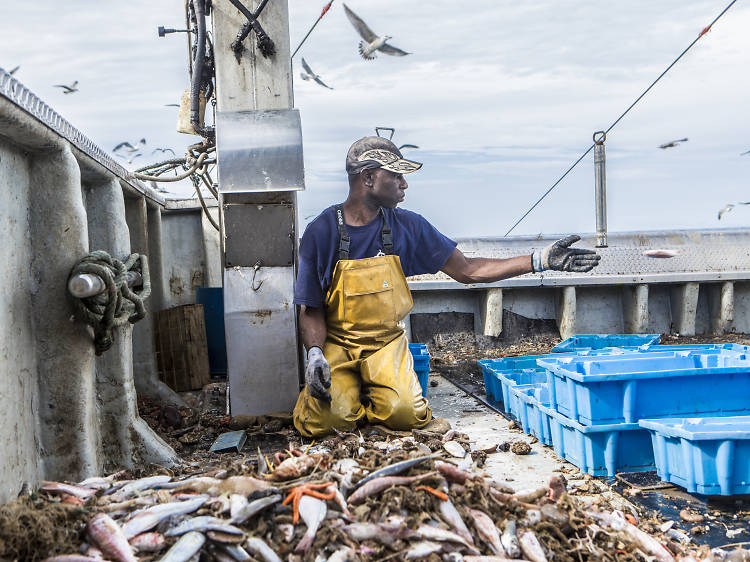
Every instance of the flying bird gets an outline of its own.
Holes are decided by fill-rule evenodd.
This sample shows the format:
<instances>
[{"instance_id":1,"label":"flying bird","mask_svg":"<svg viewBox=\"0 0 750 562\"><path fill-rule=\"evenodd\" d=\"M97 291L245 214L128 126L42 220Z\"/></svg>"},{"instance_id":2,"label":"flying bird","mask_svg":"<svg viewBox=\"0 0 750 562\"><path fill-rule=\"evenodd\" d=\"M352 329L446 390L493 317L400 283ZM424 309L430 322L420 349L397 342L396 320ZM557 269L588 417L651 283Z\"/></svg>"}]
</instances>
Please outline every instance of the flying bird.
<instances>
[{"instance_id":1,"label":"flying bird","mask_svg":"<svg viewBox=\"0 0 750 562\"><path fill-rule=\"evenodd\" d=\"M165 104L165 107L180 107L180 104L173 103L171 104Z\"/></svg>"},{"instance_id":2,"label":"flying bird","mask_svg":"<svg viewBox=\"0 0 750 562\"><path fill-rule=\"evenodd\" d=\"M130 155L125 155L119 154L115 155L126 160L128 164L132 164L134 160L138 157L142 156L142 153L136 153L138 154Z\"/></svg>"},{"instance_id":3,"label":"flying bird","mask_svg":"<svg viewBox=\"0 0 750 562\"><path fill-rule=\"evenodd\" d=\"M665 149L678 146L679 143L686 142L688 141L688 138L681 138L683 139L679 139L668 142L661 145L660 144L658 148L663 149Z\"/></svg>"},{"instance_id":4,"label":"flying bird","mask_svg":"<svg viewBox=\"0 0 750 562\"><path fill-rule=\"evenodd\" d=\"M165 148L157 147L152 151L152 155L158 152L164 153L169 152L173 155L175 155L175 153L173 149L169 148Z\"/></svg>"},{"instance_id":5,"label":"flying bird","mask_svg":"<svg viewBox=\"0 0 750 562\"><path fill-rule=\"evenodd\" d=\"M381 36L376 35L367 25L367 24L346 6L346 4L343 4L347 17L364 41L359 42L359 53L364 59L369 60L376 58L375 51L380 51L383 53L394 56L403 56L411 54L386 43L393 37L387 35Z\"/></svg>"},{"instance_id":6,"label":"flying bird","mask_svg":"<svg viewBox=\"0 0 750 562\"><path fill-rule=\"evenodd\" d=\"M419 149L419 146L411 144L403 144L398 147L399 150L405 149L403 148L410 149Z\"/></svg>"},{"instance_id":7,"label":"flying bird","mask_svg":"<svg viewBox=\"0 0 750 562\"><path fill-rule=\"evenodd\" d=\"M735 206L740 205L750 205L750 202L738 202L733 204L731 203L728 204L718 212L718 220L721 220L722 216L733 209Z\"/></svg>"},{"instance_id":8,"label":"flying bird","mask_svg":"<svg viewBox=\"0 0 750 562\"><path fill-rule=\"evenodd\" d=\"M304 70L300 75L303 80L308 80L312 79L317 83L322 86L329 89L334 89L329 86L323 82L319 75L315 74L306 62L304 57L300 60Z\"/></svg>"},{"instance_id":9,"label":"flying bird","mask_svg":"<svg viewBox=\"0 0 750 562\"><path fill-rule=\"evenodd\" d=\"M58 87L64 89L63 93L66 94L74 93L74 92L78 91L78 82L77 80L72 83L73 84L67 85L62 84L54 85L54 87Z\"/></svg>"},{"instance_id":10,"label":"flying bird","mask_svg":"<svg viewBox=\"0 0 750 562\"><path fill-rule=\"evenodd\" d=\"M747 151L740 154L741 155L745 155L750 154L750 150Z\"/></svg>"},{"instance_id":11,"label":"flying bird","mask_svg":"<svg viewBox=\"0 0 750 562\"><path fill-rule=\"evenodd\" d=\"M20 65L18 65L12 69L8 72L8 74L13 75L20 69Z\"/></svg>"},{"instance_id":12,"label":"flying bird","mask_svg":"<svg viewBox=\"0 0 750 562\"><path fill-rule=\"evenodd\" d=\"M112 152L117 152L122 149L130 153L134 153L140 150L144 146L146 145L146 139L142 138L134 145L129 142L125 141L120 143L113 148Z\"/></svg>"}]
</instances>

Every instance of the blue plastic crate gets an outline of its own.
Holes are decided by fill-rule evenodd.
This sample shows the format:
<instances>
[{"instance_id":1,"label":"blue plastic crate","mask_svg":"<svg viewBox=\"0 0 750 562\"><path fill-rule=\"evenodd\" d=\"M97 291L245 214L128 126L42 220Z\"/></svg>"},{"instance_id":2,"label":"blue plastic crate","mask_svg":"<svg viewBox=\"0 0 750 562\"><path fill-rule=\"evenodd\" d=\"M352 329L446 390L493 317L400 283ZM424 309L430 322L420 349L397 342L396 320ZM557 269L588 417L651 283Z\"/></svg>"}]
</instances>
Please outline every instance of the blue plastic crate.
<instances>
[{"instance_id":1,"label":"blue plastic crate","mask_svg":"<svg viewBox=\"0 0 750 562\"><path fill-rule=\"evenodd\" d=\"M747 354L723 350L695 351L632 353L609 356L579 357L538 360L539 366L546 369L550 393L550 407L573 420L586 425L621 423L637 423L638 419L673 417L679 415L738 415L750 410L750 360Z\"/></svg>"},{"instance_id":2,"label":"blue plastic crate","mask_svg":"<svg viewBox=\"0 0 750 562\"><path fill-rule=\"evenodd\" d=\"M428 377L430 369L430 355L426 345L422 344L409 344L409 349L412 355L414 364L414 369L416 373L422 389L422 393L423 397L426 397L428 382Z\"/></svg>"},{"instance_id":3,"label":"blue plastic crate","mask_svg":"<svg viewBox=\"0 0 750 562\"><path fill-rule=\"evenodd\" d=\"M723 495L750 494L750 416L675 418L667 419L642 419L639 424L650 431L658 474L663 480L685 487L688 492L709 495Z\"/></svg>"},{"instance_id":4,"label":"blue plastic crate","mask_svg":"<svg viewBox=\"0 0 750 562\"><path fill-rule=\"evenodd\" d=\"M548 417L553 448L558 456L574 464L582 471L594 476L613 476L617 472L632 472L652 470L654 466L654 458L649 433L636 423L611 424L595 426L586 426L576 422L546 407L540 405L536 407Z\"/></svg>"},{"instance_id":5,"label":"blue plastic crate","mask_svg":"<svg viewBox=\"0 0 750 562\"><path fill-rule=\"evenodd\" d=\"M509 387L511 405L515 413L516 418L524 432L534 436L545 445L551 445L552 441L550 427L549 416L540 409L539 405L548 406L549 396L546 383L534 385L518 385Z\"/></svg>"},{"instance_id":6,"label":"blue plastic crate","mask_svg":"<svg viewBox=\"0 0 750 562\"><path fill-rule=\"evenodd\" d=\"M630 347L634 348L658 344L660 340L660 334L579 334L563 341L552 349L554 353L588 350L594 350L612 347Z\"/></svg>"}]
</instances>

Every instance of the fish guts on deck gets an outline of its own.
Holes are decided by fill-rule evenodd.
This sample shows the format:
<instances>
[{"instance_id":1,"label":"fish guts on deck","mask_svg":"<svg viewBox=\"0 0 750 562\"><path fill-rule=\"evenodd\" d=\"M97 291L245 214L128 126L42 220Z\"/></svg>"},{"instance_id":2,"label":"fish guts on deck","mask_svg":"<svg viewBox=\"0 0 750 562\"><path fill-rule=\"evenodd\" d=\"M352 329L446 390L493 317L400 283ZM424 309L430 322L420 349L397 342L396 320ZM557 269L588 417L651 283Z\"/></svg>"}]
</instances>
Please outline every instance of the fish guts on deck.
<instances>
[{"instance_id":1,"label":"fish guts on deck","mask_svg":"<svg viewBox=\"0 0 750 562\"><path fill-rule=\"evenodd\" d=\"M309 224L302 238L294 303L301 306L299 322L300 337L307 350L306 384L299 396L294 411L294 423L299 432L307 437L323 435L335 429L344 431L353 429L362 419L400 430L422 427L430 421L431 412L415 373L402 321L414 305L405 276L442 271L461 283L484 283L547 269L584 272L596 266L600 258L594 251L568 247L579 237L570 236L530 255L504 259L486 258L468 258L456 248L456 243L443 235L420 215L397 207L404 199L408 185L403 175L419 170L422 164L405 159L393 142L381 137L365 137L355 142L348 151L346 162L350 194L345 202L328 208Z\"/></svg>"}]
</instances>

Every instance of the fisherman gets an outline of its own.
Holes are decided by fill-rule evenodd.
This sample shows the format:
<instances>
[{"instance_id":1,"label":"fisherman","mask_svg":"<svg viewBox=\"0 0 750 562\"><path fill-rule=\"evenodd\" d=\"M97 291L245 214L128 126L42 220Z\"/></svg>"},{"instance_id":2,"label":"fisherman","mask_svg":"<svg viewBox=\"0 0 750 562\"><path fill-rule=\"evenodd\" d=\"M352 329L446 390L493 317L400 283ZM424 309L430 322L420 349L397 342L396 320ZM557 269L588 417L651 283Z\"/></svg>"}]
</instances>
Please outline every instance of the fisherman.
<instances>
[{"instance_id":1,"label":"fisherman","mask_svg":"<svg viewBox=\"0 0 750 562\"><path fill-rule=\"evenodd\" d=\"M300 306L299 333L307 352L306 385L299 395L294 411L294 426L306 437L325 435L333 430L351 431L361 419L399 430L424 427L432 417L415 372L402 321L414 305L405 277L442 271L460 283L487 283L545 269L586 273L598 264L600 257L594 251L568 247L581 238L571 235L531 254L504 259L466 257L453 241L442 234L420 215L397 207L404 200L407 183L403 175L416 171L423 165L406 159L390 140L380 137L365 137L353 143L345 160L350 192L344 203L327 208L307 226L301 241L294 303Z\"/></svg>"}]
</instances>

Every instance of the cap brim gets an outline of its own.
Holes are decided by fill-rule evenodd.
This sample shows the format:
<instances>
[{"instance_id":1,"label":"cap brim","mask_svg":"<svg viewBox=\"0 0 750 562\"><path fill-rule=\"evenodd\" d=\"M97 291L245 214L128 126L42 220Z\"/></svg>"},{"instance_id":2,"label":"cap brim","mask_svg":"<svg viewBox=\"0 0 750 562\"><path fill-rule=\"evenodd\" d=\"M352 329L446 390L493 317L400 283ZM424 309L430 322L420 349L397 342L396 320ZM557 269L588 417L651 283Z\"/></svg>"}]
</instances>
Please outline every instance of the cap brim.
<instances>
[{"instance_id":1,"label":"cap brim","mask_svg":"<svg viewBox=\"0 0 750 562\"><path fill-rule=\"evenodd\" d=\"M417 162L405 159L402 158L391 163L387 164L381 166L381 168L395 173L402 174L406 174L414 172L418 170L422 167L422 163Z\"/></svg>"}]
</instances>

